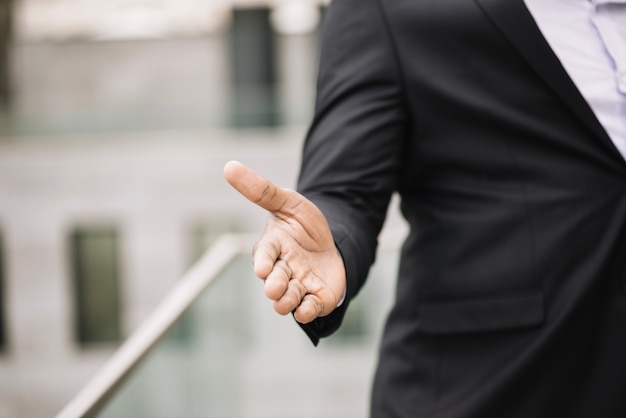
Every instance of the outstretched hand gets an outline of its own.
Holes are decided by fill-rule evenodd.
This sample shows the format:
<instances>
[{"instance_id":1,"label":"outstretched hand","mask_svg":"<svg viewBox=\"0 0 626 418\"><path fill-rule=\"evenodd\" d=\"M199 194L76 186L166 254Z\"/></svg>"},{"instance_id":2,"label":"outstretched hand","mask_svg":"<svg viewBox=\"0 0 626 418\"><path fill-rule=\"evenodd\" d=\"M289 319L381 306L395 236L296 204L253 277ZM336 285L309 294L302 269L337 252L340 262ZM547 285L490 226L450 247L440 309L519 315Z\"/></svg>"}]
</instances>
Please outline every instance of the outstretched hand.
<instances>
[{"instance_id":1,"label":"outstretched hand","mask_svg":"<svg viewBox=\"0 0 626 418\"><path fill-rule=\"evenodd\" d=\"M253 250L254 273L265 282L265 295L274 302L274 310L282 315L294 312L295 319L304 325L319 317L328 315L337 307L344 293L346 283L345 270L343 261L336 248L326 219L320 210L310 201L295 191L277 187L265 178L238 162L230 161L224 168L224 176L229 183L246 198L269 212L270 216L266 228Z\"/></svg>"}]
</instances>

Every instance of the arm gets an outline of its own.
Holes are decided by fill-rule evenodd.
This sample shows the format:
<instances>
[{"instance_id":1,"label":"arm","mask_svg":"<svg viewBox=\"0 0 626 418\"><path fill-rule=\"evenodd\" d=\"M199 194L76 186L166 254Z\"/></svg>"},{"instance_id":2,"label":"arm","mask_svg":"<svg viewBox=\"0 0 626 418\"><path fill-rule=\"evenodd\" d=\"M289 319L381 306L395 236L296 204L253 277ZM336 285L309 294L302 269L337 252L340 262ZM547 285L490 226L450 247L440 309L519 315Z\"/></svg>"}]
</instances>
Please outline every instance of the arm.
<instances>
[{"instance_id":1,"label":"arm","mask_svg":"<svg viewBox=\"0 0 626 418\"><path fill-rule=\"evenodd\" d=\"M239 163L233 162L226 165L224 174L229 183L248 199L271 213L268 224L254 250L254 273L265 281L265 294L274 301L274 309L282 315L291 312L314 343L335 331L339 326L349 302L364 282L375 255L377 236L381 229L391 195L395 189L399 173L404 127L404 113L398 71L390 42L376 0L334 0L329 9L322 53L315 118L305 144L298 192L280 188ZM347 299L337 307L345 291Z\"/></svg>"},{"instance_id":2,"label":"arm","mask_svg":"<svg viewBox=\"0 0 626 418\"><path fill-rule=\"evenodd\" d=\"M327 13L321 56L315 117L305 143L298 190L320 208L329 223L332 235L345 263L347 282L347 296L345 302L329 316L318 319L302 327L315 343L321 337L329 335L338 328L351 298L355 296L364 282L375 255L378 234L382 227L390 197L396 188L400 171L405 125L405 106L402 95L401 76L394 50L378 0L333 0Z\"/></svg>"}]
</instances>

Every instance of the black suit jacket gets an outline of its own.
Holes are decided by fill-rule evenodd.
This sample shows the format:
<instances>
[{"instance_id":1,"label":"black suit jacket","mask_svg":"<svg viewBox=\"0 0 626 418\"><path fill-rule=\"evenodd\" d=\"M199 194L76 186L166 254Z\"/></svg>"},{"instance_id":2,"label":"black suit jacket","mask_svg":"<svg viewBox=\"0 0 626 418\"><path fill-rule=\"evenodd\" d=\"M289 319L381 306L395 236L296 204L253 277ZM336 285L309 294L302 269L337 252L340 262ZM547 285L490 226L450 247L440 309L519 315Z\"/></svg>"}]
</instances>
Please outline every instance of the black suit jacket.
<instances>
[{"instance_id":1,"label":"black suit jacket","mask_svg":"<svg viewBox=\"0 0 626 418\"><path fill-rule=\"evenodd\" d=\"M386 324L372 398L372 417L523 417L626 417L626 163L550 49L521 0L334 0L326 15L315 118L305 144L299 190L315 202L327 216L347 270L347 302L334 313L303 328L315 342L337 329L347 306L363 284L375 254L376 242L392 192L401 194L401 209L411 229L402 251L395 304Z\"/></svg>"}]
</instances>

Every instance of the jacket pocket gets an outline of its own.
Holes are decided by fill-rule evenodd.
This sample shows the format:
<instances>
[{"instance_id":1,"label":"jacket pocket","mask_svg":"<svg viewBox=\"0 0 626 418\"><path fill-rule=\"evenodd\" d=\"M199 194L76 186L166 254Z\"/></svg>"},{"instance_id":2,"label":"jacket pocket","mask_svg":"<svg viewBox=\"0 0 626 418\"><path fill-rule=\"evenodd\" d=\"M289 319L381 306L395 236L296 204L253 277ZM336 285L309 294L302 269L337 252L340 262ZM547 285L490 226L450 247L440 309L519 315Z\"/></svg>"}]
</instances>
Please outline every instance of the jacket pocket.
<instances>
[{"instance_id":1,"label":"jacket pocket","mask_svg":"<svg viewBox=\"0 0 626 418\"><path fill-rule=\"evenodd\" d=\"M418 308L418 330L426 334L457 334L509 330L530 327L540 325L544 320L545 314L543 293L537 289L503 295L463 299L428 301L422 302Z\"/></svg>"}]
</instances>

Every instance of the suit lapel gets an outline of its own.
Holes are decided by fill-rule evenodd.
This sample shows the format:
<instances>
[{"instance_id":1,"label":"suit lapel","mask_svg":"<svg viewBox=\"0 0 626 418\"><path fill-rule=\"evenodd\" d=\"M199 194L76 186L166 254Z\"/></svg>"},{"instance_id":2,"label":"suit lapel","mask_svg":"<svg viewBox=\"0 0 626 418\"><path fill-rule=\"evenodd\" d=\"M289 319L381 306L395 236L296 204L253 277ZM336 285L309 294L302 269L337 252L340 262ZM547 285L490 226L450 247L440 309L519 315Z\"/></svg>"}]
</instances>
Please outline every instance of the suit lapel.
<instances>
[{"instance_id":1,"label":"suit lapel","mask_svg":"<svg viewBox=\"0 0 626 418\"><path fill-rule=\"evenodd\" d=\"M574 113L580 118L596 137L600 139L623 164L624 160L619 152L568 75L544 38L522 0L475 0L492 21L504 35L524 57L529 64L544 80L547 84Z\"/></svg>"}]
</instances>

